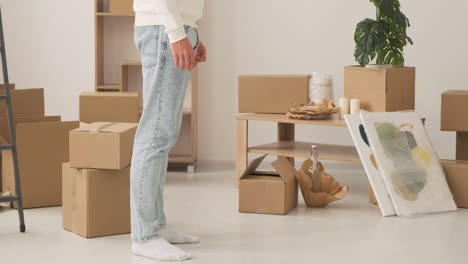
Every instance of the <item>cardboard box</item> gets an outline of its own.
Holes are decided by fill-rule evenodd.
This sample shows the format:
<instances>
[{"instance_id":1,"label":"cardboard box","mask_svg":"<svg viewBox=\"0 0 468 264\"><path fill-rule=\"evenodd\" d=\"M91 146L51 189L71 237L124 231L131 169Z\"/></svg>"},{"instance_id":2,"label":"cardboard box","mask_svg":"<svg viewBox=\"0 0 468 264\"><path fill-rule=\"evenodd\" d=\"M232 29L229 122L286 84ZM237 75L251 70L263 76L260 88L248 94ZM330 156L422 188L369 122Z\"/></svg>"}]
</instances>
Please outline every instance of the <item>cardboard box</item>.
<instances>
[{"instance_id":1,"label":"cardboard box","mask_svg":"<svg viewBox=\"0 0 468 264\"><path fill-rule=\"evenodd\" d=\"M468 160L468 132L456 132L456 159L459 160Z\"/></svg>"},{"instance_id":2,"label":"cardboard box","mask_svg":"<svg viewBox=\"0 0 468 264\"><path fill-rule=\"evenodd\" d=\"M68 162L63 165L63 228L86 238L128 233L130 232L130 166L121 170L109 170L81 169L71 168Z\"/></svg>"},{"instance_id":3,"label":"cardboard box","mask_svg":"<svg viewBox=\"0 0 468 264\"><path fill-rule=\"evenodd\" d=\"M451 131L468 132L468 122L466 122L466 117L468 114L468 91L462 91L455 90L451 91L447 91L442 94L441 105L441 131Z\"/></svg>"},{"instance_id":4,"label":"cardboard box","mask_svg":"<svg viewBox=\"0 0 468 264\"><path fill-rule=\"evenodd\" d=\"M115 122L138 123L140 118L140 110L139 93L133 92L94 92L90 93L82 93L80 96L80 121L85 123L104 122Z\"/></svg>"},{"instance_id":5,"label":"cardboard box","mask_svg":"<svg viewBox=\"0 0 468 264\"><path fill-rule=\"evenodd\" d=\"M272 165L277 172L261 172L256 170L267 155L265 155L252 161L240 179L239 184L239 211L246 213L272 214L283 215L287 214L290 210L297 206L298 198L298 185L295 176L295 169L285 157L279 157Z\"/></svg>"},{"instance_id":6,"label":"cardboard box","mask_svg":"<svg viewBox=\"0 0 468 264\"><path fill-rule=\"evenodd\" d=\"M112 13L134 13L133 6L133 0L110 0L109 3L109 11Z\"/></svg>"},{"instance_id":7,"label":"cardboard box","mask_svg":"<svg viewBox=\"0 0 468 264\"><path fill-rule=\"evenodd\" d=\"M16 124L16 132L19 169L22 188L24 208L30 208L61 205L62 200L61 181L61 167L63 162L68 162L69 158L69 132L79 126L79 122L59 122L60 117L42 117L40 118L33 118L17 119ZM6 150L2 152L2 161L3 191L8 191L15 195L15 189L14 174L11 151Z\"/></svg>"},{"instance_id":8,"label":"cardboard box","mask_svg":"<svg viewBox=\"0 0 468 264\"><path fill-rule=\"evenodd\" d=\"M70 132L70 165L74 168L118 169L122 169L130 165L132 156L133 147L133 143L137 127L136 123L122 123L98 122L93 124L85 125Z\"/></svg>"},{"instance_id":9,"label":"cardboard box","mask_svg":"<svg viewBox=\"0 0 468 264\"><path fill-rule=\"evenodd\" d=\"M361 109L373 112L389 112L415 109L415 67L399 67L384 69L373 69L357 66L348 66L344 68L344 83L345 97L350 98L356 98L361 100Z\"/></svg>"},{"instance_id":10,"label":"cardboard box","mask_svg":"<svg viewBox=\"0 0 468 264\"><path fill-rule=\"evenodd\" d=\"M10 90L16 89L15 88L15 84L14 83L10 83ZM0 84L0 91L5 90L5 84Z\"/></svg>"},{"instance_id":11,"label":"cardboard box","mask_svg":"<svg viewBox=\"0 0 468 264\"><path fill-rule=\"evenodd\" d=\"M238 109L239 113L287 113L294 104L304 104L309 102L308 91L310 75L241 75L238 79L239 83L238 90Z\"/></svg>"},{"instance_id":12,"label":"cardboard box","mask_svg":"<svg viewBox=\"0 0 468 264\"><path fill-rule=\"evenodd\" d=\"M41 87L40 89L31 89L11 90L11 96L13 112L15 118L26 117L39 117L44 116L45 112L44 99L44 91ZM5 100L0 100L0 136L9 142L10 138L8 127L8 116L6 102Z\"/></svg>"},{"instance_id":13,"label":"cardboard box","mask_svg":"<svg viewBox=\"0 0 468 264\"><path fill-rule=\"evenodd\" d=\"M468 208L468 162L462 161L456 161L442 160L441 162L446 175L447 182L454 197L455 202L458 208Z\"/></svg>"}]
</instances>

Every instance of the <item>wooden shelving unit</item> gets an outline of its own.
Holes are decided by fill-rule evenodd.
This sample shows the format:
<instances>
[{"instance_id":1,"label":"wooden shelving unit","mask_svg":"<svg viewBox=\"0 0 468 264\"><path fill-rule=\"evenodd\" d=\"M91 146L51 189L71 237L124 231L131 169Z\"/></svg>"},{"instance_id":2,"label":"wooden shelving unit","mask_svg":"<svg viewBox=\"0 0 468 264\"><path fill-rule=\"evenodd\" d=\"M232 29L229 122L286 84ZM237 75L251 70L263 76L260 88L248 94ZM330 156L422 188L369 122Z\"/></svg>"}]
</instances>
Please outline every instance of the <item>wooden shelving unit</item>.
<instances>
[{"instance_id":1,"label":"wooden shelving unit","mask_svg":"<svg viewBox=\"0 0 468 264\"><path fill-rule=\"evenodd\" d=\"M315 126L346 127L346 122L343 120L335 119L313 120L301 120L291 119L283 114L246 114L237 116L237 154L236 171L238 180L247 167L248 163L248 153L265 154L288 157L292 161L296 158L306 159L310 157L311 145L317 145L320 153L320 160L328 160L346 162L360 162L360 159L354 146L346 146L326 144L321 144L310 142L295 141L295 124ZM260 121L277 123L277 141L272 143L256 146L249 146L248 139L248 127L249 121Z\"/></svg>"},{"instance_id":2,"label":"wooden shelving unit","mask_svg":"<svg viewBox=\"0 0 468 264\"><path fill-rule=\"evenodd\" d=\"M95 78L95 90L105 92L115 92L136 91L142 93L142 88L140 84L136 87L131 85L129 75L136 70L141 73L142 64L138 57L111 63L107 61L110 52L106 54L106 44L116 45L116 39L121 35L115 36L116 32L112 32L112 40L106 43L106 29L109 23L115 23L135 16L134 12L113 13L109 11L109 0L95 0L95 65L96 69ZM197 70L192 71L190 83L187 95L186 105L183 112L183 121L182 128L178 142L170 154L169 163L184 163L188 165L188 171L193 173L197 159L197 123L198 119L197 102L197 95L198 81ZM109 81L106 75L110 67L112 71L118 72L118 79L115 78ZM126 33L121 38L131 38L133 41L133 35L128 34L128 28ZM137 78L142 78L140 73Z\"/></svg>"}]
</instances>

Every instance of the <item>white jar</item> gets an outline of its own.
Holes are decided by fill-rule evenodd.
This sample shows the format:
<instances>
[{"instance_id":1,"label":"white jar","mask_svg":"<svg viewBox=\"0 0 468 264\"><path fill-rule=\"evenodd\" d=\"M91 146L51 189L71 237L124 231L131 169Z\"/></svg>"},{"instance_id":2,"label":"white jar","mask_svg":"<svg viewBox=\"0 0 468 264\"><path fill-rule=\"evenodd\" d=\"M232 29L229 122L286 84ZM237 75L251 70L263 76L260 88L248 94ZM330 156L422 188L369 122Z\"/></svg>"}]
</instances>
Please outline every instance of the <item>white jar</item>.
<instances>
[{"instance_id":1,"label":"white jar","mask_svg":"<svg viewBox=\"0 0 468 264\"><path fill-rule=\"evenodd\" d=\"M325 99L333 100L333 81L331 75L325 73L313 72L309 84L309 98L310 102L319 104Z\"/></svg>"}]
</instances>

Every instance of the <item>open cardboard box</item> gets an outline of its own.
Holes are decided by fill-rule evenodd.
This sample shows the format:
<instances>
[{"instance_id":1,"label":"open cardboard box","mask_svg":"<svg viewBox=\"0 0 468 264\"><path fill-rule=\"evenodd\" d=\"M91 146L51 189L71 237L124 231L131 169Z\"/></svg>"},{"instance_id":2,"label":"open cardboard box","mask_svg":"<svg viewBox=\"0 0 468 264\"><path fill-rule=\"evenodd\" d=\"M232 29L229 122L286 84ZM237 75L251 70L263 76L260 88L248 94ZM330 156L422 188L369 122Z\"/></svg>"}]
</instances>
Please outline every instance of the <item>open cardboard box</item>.
<instances>
[{"instance_id":1,"label":"open cardboard box","mask_svg":"<svg viewBox=\"0 0 468 264\"><path fill-rule=\"evenodd\" d=\"M71 168L69 163L64 163L62 167L63 173L62 187L63 191L63 227L67 230L87 238L129 233L130 231L130 166L120 170L109 170L83 169Z\"/></svg>"},{"instance_id":2,"label":"open cardboard box","mask_svg":"<svg viewBox=\"0 0 468 264\"><path fill-rule=\"evenodd\" d=\"M98 122L83 126L70 132L70 166L74 168L120 169L122 169L130 165L132 156L134 136L138 125L134 123L124 123Z\"/></svg>"},{"instance_id":3,"label":"open cardboard box","mask_svg":"<svg viewBox=\"0 0 468 264\"><path fill-rule=\"evenodd\" d=\"M61 122L60 116L53 116L51 117L40 117L16 118L15 122L16 128L16 138L19 166L20 178L22 187L23 201L24 208L29 208L61 205L62 201L61 193L61 163L68 162L69 156L69 132L79 126L79 122ZM2 163L3 191L15 194L15 186L12 153L9 149L2 151Z\"/></svg>"},{"instance_id":4,"label":"open cardboard box","mask_svg":"<svg viewBox=\"0 0 468 264\"><path fill-rule=\"evenodd\" d=\"M257 169L267 155L265 155L252 161L242 176L239 181L239 211L245 213L273 214L284 215L297 206L298 200L298 185L295 176L295 170L292 164L284 157L280 157L271 164L276 172L267 172L257 171Z\"/></svg>"},{"instance_id":5,"label":"open cardboard box","mask_svg":"<svg viewBox=\"0 0 468 264\"><path fill-rule=\"evenodd\" d=\"M468 208L468 162L464 161L441 160L441 163L445 172L447 181L455 201L457 207L462 208Z\"/></svg>"}]
</instances>

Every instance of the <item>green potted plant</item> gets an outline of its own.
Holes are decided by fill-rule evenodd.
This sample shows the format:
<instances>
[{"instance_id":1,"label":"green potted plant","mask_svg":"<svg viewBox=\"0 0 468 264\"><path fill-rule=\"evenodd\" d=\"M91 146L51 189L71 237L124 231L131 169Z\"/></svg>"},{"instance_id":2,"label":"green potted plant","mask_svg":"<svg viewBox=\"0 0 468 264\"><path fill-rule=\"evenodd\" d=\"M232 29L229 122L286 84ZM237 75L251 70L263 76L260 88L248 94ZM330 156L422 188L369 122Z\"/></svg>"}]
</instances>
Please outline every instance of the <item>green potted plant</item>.
<instances>
[{"instance_id":1,"label":"green potted plant","mask_svg":"<svg viewBox=\"0 0 468 264\"><path fill-rule=\"evenodd\" d=\"M345 67L345 96L351 98L357 98L361 99L362 108L371 111L378 111L382 112L389 111L410 110L414 109L415 79L415 67L404 67L405 61L403 51L408 44L413 44L412 40L407 34L407 30L410 26L409 19L400 11L400 0L370 0L376 7L376 19L367 18L358 23L354 35L354 40L356 44L354 56L359 65ZM375 65L370 63L375 60Z\"/></svg>"}]
</instances>

